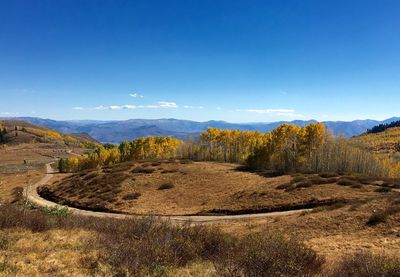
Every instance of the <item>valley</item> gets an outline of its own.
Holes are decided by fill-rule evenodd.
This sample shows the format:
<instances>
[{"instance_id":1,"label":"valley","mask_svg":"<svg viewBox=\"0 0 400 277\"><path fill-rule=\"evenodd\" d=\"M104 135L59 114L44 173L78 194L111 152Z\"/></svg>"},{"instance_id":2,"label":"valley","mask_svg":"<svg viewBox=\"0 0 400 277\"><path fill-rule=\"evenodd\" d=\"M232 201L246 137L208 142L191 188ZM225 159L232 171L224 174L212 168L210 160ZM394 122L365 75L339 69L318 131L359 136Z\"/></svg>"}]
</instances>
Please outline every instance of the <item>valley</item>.
<instances>
[{"instance_id":1,"label":"valley","mask_svg":"<svg viewBox=\"0 0 400 277\"><path fill-rule=\"evenodd\" d=\"M202 236L232 237L248 245L252 236L274 236L272 243L281 240L274 235L280 234L287 238L294 238L325 261L318 268L316 276L328 276L328 272L355 253L395 256L400 250L400 180L392 174L396 171L385 171L380 159L385 152L379 151L370 156L371 149L361 145L382 140L382 134L367 135L333 143L326 139L322 125L311 125L301 128L285 124L264 136L255 132L228 131L209 129L201 134L199 144L160 137L141 138L118 146L102 145L86 137L70 140L62 134L54 135L49 130L25 137L26 128L35 129L34 125L25 126L23 122L2 123L9 127L8 140L0 149L0 204L0 238L7 241L7 247L0 251L9 258L3 261L3 272L34 275L41 275L52 271L79 276L94 275L112 275L119 268L146 275L153 275L153 267L142 260L135 266L110 260L114 250L129 256L126 246L132 243L131 238L119 239L129 225L134 227L142 242L154 244L147 240L167 230L173 233L183 230L188 234L197 228L202 228ZM222 276L226 266L214 262L199 252L196 259L182 265L158 255L170 268L166 269L166 276L189 276L207 273L211 276ZM70 258L52 258L53 262L38 266L34 247L41 247L41 256L48 258L58 253L56 247L63 247ZM282 159L281 154L293 149L282 142L292 138L290 132L298 134L298 153L287 152L292 157L297 157L298 161ZM29 246L30 261L16 262L22 250ZM342 150L347 164L342 170L326 171L325 166L334 168L342 163ZM227 262L224 249L219 249L214 255L221 262ZM337 160L324 161L323 156L336 150ZM140 233L144 226L159 230L155 233ZM279 150L270 149L270 158L260 149L272 146ZM384 158L392 159L396 151L391 149ZM107 240L116 240L112 249L107 246ZM303 137L308 138L312 135L312 149ZM187 238L187 243L195 243L194 237ZM71 268L71 261L75 261L79 267ZM30 238L37 241L29 243L22 238ZM21 217L20 221L13 220L8 216ZM270 160L270 165L263 163L260 159ZM213 241L215 247L225 243ZM372 167L375 173L367 174ZM360 156L365 160L360 165ZM99 246L93 246L93 239ZM248 162L256 167L250 168Z\"/></svg>"}]
</instances>

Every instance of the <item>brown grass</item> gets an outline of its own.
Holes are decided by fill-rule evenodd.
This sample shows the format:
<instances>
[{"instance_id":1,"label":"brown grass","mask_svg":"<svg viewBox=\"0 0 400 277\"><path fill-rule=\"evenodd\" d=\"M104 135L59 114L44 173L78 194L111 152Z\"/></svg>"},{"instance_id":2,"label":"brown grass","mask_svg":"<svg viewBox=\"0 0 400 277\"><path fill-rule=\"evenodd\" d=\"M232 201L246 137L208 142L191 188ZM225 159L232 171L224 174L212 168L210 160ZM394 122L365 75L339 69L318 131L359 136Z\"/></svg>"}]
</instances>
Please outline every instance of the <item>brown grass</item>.
<instances>
[{"instance_id":1,"label":"brown grass","mask_svg":"<svg viewBox=\"0 0 400 277\"><path fill-rule=\"evenodd\" d=\"M93 210L95 202L103 209L124 213L170 215L194 214L203 213L215 210L235 211L250 210L258 211L263 209L271 210L275 207L296 206L316 200L320 201L349 199L363 199L375 195L372 188L365 188L355 191L351 188L336 185L333 180L315 175L298 175L293 178L289 176L264 177L256 173L236 170L237 165L205 162L183 163L176 161L159 161L157 162L129 162L105 168L101 170L78 173L57 182L47 188L51 194L64 203L70 203L77 207L87 207ZM128 201L123 197L133 193L140 193L140 197L134 201ZM159 189L165 184L173 184L173 189Z\"/></svg>"},{"instance_id":2,"label":"brown grass","mask_svg":"<svg viewBox=\"0 0 400 277\"><path fill-rule=\"evenodd\" d=\"M363 251L345 257L335 266L334 270L330 272L329 276L354 277L352 276L363 277L393 277L400 276L400 260L399 256L391 256L383 254L378 254L374 255L367 252Z\"/></svg>"}]
</instances>

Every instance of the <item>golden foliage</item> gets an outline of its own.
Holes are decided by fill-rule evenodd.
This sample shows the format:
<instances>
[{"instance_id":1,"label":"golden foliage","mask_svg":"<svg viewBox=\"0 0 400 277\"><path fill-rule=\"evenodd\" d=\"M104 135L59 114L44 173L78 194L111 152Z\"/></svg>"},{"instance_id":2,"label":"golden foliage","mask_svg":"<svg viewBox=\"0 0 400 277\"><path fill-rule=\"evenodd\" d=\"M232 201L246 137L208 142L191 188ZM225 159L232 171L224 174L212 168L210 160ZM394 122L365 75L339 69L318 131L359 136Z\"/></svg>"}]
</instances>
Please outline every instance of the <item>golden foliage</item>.
<instances>
[{"instance_id":1,"label":"golden foliage","mask_svg":"<svg viewBox=\"0 0 400 277\"><path fill-rule=\"evenodd\" d=\"M59 162L59 168L61 172L71 172L86 169L91 169L103 166L111 165L120 162L132 160L151 159L168 159L177 156L177 149L183 142L177 139L168 137L147 137L137 139L130 142L126 141L122 142L119 146L105 148L103 147L99 147L92 153L88 155L77 157L73 157L66 159L61 159Z\"/></svg>"}]
</instances>

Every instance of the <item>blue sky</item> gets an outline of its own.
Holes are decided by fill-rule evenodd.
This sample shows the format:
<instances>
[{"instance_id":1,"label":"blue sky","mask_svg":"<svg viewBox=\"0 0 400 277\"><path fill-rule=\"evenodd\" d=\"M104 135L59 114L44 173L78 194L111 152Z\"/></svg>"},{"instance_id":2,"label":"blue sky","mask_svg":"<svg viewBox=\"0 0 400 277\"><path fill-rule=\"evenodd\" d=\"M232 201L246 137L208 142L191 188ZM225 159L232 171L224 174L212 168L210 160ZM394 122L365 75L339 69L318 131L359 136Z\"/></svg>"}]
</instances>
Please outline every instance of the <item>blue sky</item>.
<instances>
[{"instance_id":1,"label":"blue sky","mask_svg":"<svg viewBox=\"0 0 400 277\"><path fill-rule=\"evenodd\" d=\"M379 0L373 1L315 0L237 1L233 0L129 1L107 0L92 1L58 0L38 1L0 0L0 116L33 116L57 119L88 119L177 118L203 121L212 119L236 122L253 122L302 119L330 120L381 119L400 115L400 1Z\"/></svg>"}]
</instances>

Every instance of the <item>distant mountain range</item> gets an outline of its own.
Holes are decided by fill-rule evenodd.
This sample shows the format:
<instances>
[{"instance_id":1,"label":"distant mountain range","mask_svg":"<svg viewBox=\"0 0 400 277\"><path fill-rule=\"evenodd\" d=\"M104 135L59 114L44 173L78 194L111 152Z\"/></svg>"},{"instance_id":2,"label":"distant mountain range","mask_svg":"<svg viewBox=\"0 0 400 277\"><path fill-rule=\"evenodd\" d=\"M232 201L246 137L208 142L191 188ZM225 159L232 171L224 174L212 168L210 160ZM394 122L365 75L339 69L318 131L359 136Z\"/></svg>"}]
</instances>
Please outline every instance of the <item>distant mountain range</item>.
<instances>
[{"instance_id":1,"label":"distant mountain range","mask_svg":"<svg viewBox=\"0 0 400 277\"><path fill-rule=\"evenodd\" d=\"M141 137L150 136L172 136L184 140L192 136L197 136L209 127L224 129L233 129L265 132L270 131L282 124L289 123L300 126L304 126L317 121L313 120L306 121L298 120L289 122L285 121L266 123L231 123L223 121L215 121L199 122L186 120L170 119L134 119L123 121L92 121L88 120L76 121L60 121L31 117L20 117L15 119L27 121L33 124L42 126L53 129L66 134L86 133L100 142L119 143L124 140L130 140ZM372 120L357 120L348 122L342 121L327 121L323 123L336 134L341 134L348 137L355 136L363 133L374 126L400 120L399 116L382 121Z\"/></svg>"}]
</instances>

